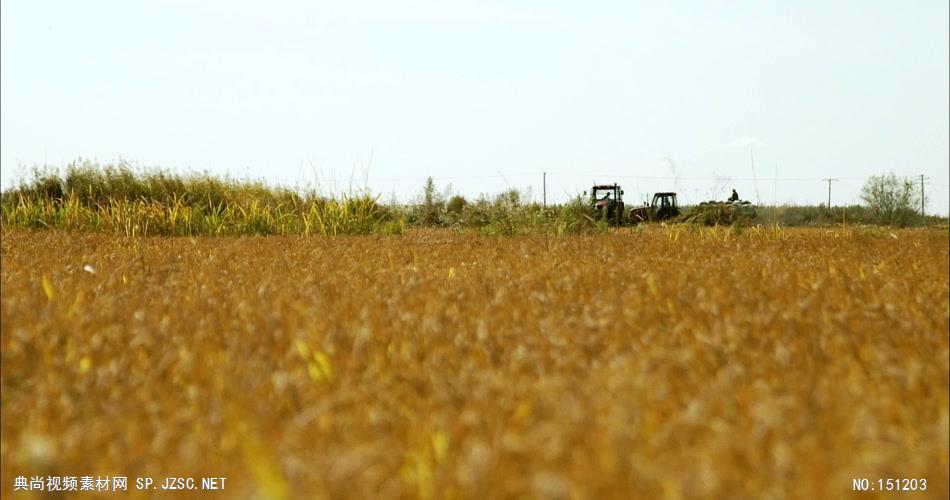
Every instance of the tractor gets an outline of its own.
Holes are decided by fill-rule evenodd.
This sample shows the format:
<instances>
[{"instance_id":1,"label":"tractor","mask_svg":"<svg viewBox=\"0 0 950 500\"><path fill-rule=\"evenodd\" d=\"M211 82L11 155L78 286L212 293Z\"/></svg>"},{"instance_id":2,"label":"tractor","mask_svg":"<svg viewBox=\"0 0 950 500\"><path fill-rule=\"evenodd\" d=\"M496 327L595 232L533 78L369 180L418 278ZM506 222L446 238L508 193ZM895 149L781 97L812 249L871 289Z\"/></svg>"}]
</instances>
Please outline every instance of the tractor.
<instances>
[{"instance_id":1,"label":"tractor","mask_svg":"<svg viewBox=\"0 0 950 500\"><path fill-rule=\"evenodd\" d=\"M637 223L641 222L669 220L680 215L680 211L677 202L677 196L675 192L661 192L655 194L651 204L631 209L628 216L630 220Z\"/></svg>"},{"instance_id":2,"label":"tractor","mask_svg":"<svg viewBox=\"0 0 950 500\"><path fill-rule=\"evenodd\" d=\"M613 225L621 225L624 221L624 204L622 197L624 192L617 183L612 184L594 185L591 190L590 197L590 204L595 220L604 220Z\"/></svg>"}]
</instances>

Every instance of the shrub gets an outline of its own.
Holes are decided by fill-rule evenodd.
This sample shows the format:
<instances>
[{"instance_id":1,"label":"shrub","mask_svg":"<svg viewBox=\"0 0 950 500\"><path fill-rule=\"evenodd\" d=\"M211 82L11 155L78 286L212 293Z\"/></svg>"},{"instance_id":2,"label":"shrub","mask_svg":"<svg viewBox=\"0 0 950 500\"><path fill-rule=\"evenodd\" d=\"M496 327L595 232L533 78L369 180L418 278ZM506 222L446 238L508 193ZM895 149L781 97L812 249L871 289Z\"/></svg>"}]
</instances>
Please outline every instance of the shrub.
<instances>
[{"instance_id":1,"label":"shrub","mask_svg":"<svg viewBox=\"0 0 950 500\"><path fill-rule=\"evenodd\" d=\"M873 212L877 223L896 226L905 226L917 221L917 215L913 208L917 203L918 199L913 184L907 179L901 179L892 173L880 176L872 176L863 187L861 193L861 198Z\"/></svg>"}]
</instances>

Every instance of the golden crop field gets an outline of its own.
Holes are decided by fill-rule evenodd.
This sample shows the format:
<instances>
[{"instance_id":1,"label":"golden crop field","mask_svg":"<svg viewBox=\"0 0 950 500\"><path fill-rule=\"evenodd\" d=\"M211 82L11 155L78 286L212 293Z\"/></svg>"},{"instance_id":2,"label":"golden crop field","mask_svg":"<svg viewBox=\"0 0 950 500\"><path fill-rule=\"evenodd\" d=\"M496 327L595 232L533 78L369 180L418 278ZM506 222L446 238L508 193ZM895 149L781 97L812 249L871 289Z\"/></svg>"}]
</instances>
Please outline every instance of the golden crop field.
<instances>
[{"instance_id":1,"label":"golden crop field","mask_svg":"<svg viewBox=\"0 0 950 500\"><path fill-rule=\"evenodd\" d=\"M224 492L189 492L213 498L694 498L871 498L890 494L852 491L853 479L925 478L927 489L913 498L948 497L948 235L946 230L717 228L651 226L596 236L481 236L415 229L402 236L129 237L59 231L4 230L2 234L2 450L2 493L7 497L17 476L116 476L139 477L228 477Z\"/></svg>"}]
</instances>

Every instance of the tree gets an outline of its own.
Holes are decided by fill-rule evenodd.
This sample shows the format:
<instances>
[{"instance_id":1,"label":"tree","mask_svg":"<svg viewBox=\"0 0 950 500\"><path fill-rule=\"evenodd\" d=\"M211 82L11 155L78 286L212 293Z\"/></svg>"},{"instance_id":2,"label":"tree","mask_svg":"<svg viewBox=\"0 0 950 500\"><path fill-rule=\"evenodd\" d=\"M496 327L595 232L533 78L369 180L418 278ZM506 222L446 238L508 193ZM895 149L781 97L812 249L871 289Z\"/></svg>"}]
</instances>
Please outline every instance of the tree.
<instances>
[{"instance_id":1,"label":"tree","mask_svg":"<svg viewBox=\"0 0 950 500\"><path fill-rule=\"evenodd\" d=\"M522 198L522 193L516 188L510 187L496 196L496 203L509 206L517 206L521 204Z\"/></svg>"},{"instance_id":2,"label":"tree","mask_svg":"<svg viewBox=\"0 0 950 500\"><path fill-rule=\"evenodd\" d=\"M912 182L906 179L900 179L894 173L871 177L862 188L861 197L871 210L878 223L896 226L905 226L915 219L916 215L914 208L917 204L917 195Z\"/></svg>"},{"instance_id":3,"label":"tree","mask_svg":"<svg viewBox=\"0 0 950 500\"><path fill-rule=\"evenodd\" d=\"M464 208L468 202L463 196L459 195L455 195L450 197L448 203L447 201L446 210L450 213L457 215L461 214Z\"/></svg>"},{"instance_id":4,"label":"tree","mask_svg":"<svg viewBox=\"0 0 950 500\"><path fill-rule=\"evenodd\" d=\"M432 177L428 177L423 188L420 219L423 224L430 225L438 225L441 221L440 213L444 203L443 197L437 191Z\"/></svg>"}]
</instances>

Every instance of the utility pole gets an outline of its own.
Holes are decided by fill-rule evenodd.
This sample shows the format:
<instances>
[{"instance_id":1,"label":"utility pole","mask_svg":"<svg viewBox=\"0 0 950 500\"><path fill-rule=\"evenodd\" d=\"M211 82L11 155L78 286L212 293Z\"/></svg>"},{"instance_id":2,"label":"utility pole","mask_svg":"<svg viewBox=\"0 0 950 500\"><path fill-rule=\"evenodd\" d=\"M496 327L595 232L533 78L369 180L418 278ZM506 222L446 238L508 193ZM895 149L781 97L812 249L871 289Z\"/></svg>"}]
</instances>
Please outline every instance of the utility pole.
<instances>
[{"instance_id":1,"label":"utility pole","mask_svg":"<svg viewBox=\"0 0 950 500\"><path fill-rule=\"evenodd\" d=\"M546 208L546 172L543 172L543 207Z\"/></svg>"},{"instance_id":2,"label":"utility pole","mask_svg":"<svg viewBox=\"0 0 950 500\"><path fill-rule=\"evenodd\" d=\"M821 180L828 182L828 199L827 206L830 210L831 206L831 184L833 181L837 181L839 179L833 178L826 178Z\"/></svg>"}]
</instances>

